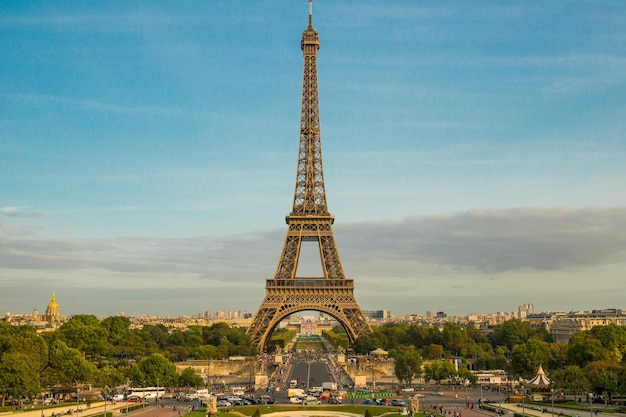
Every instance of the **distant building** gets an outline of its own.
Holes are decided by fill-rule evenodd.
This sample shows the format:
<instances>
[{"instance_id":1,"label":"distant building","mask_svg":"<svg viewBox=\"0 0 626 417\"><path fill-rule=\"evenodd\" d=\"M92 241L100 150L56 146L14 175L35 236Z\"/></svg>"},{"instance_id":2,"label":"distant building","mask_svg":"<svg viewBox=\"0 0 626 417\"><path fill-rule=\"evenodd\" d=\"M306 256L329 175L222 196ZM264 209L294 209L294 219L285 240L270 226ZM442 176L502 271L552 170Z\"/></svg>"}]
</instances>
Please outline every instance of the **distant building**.
<instances>
[{"instance_id":1,"label":"distant building","mask_svg":"<svg viewBox=\"0 0 626 417\"><path fill-rule=\"evenodd\" d=\"M534 313L534 308L533 304L529 303L523 305L518 307L518 311L517 318L522 319L523 319L530 315Z\"/></svg>"},{"instance_id":2,"label":"distant building","mask_svg":"<svg viewBox=\"0 0 626 417\"><path fill-rule=\"evenodd\" d=\"M60 309L55 296L54 292L53 292L51 300L48 304L44 318L44 321L48 323L61 323L61 318Z\"/></svg>"},{"instance_id":3,"label":"distant building","mask_svg":"<svg viewBox=\"0 0 626 417\"><path fill-rule=\"evenodd\" d=\"M611 324L616 324L622 326L626 326L626 316L621 309L605 309L601 310L593 310L590 312L571 312L565 315L555 317L549 325L549 329L554 341L567 343L573 334L580 331L590 330L594 327L599 326L605 326Z\"/></svg>"},{"instance_id":4,"label":"distant building","mask_svg":"<svg viewBox=\"0 0 626 417\"><path fill-rule=\"evenodd\" d=\"M13 314L5 310L4 316L0 318L0 320L17 326L22 325L29 325L35 327L38 332L55 331L66 319L60 315L60 309L53 292L51 300L48 304L45 314L41 315L38 309L34 308L31 314Z\"/></svg>"},{"instance_id":5,"label":"distant building","mask_svg":"<svg viewBox=\"0 0 626 417\"><path fill-rule=\"evenodd\" d=\"M302 322L300 324L300 328L299 333L304 334L319 334L318 326L317 325L316 321L312 318L303 318Z\"/></svg>"},{"instance_id":6,"label":"distant building","mask_svg":"<svg viewBox=\"0 0 626 417\"><path fill-rule=\"evenodd\" d=\"M377 320L386 319L390 318L391 314L390 314L389 310L363 310L363 313L366 318L371 319Z\"/></svg>"}]
</instances>

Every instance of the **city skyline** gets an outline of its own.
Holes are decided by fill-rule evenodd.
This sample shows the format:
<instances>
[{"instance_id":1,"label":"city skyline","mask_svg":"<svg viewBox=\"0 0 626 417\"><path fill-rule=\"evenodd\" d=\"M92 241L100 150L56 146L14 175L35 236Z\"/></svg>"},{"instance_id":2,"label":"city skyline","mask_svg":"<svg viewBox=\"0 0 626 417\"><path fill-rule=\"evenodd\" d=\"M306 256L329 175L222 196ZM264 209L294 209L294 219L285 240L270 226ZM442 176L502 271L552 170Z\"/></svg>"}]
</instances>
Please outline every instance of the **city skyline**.
<instances>
[{"instance_id":1,"label":"city skyline","mask_svg":"<svg viewBox=\"0 0 626 417\"><path fill-rule=\"evenodd\" d=\"M501 311L532 301L537 312L625 308L626 238L626 144L622 137L626 127L626 21L620 1L586 2L564 5L531 2L513 6L486 2L427 5L407 0L380 2L314 1L313 24L322 39L318 57L321 124L326 191L339 253L348 278L354 278L356 298L363 310L389 309L395 314L436 310L455 315ZM64 314L192 315L196 312L239 309L254 313L264 295L265 279L273 276L285 235L284 216L291 208L295 180L302 77L301 34L308 22L308 1L235 4L225 1L172 4L165 2L118 4L98 1L76 6L70 2L8 4L0 18L0 49L6 58L0 66L0 289L3 311L32 312L31 300L47 300L54 290ZM318 275L306 252L299 275Z\"/></svg>"},{"instance_id":2,"label":"city skyline","mask_svg":"<svg viewBox=\"0 0 626 417\"><path fill-rule=\"evenodd\" d=\"M387 308L382 308L378 310L362 310L366 317L370 319L381 319L385 321L391 319L412 316L434 319L444 319L468 317L476 315L481 316L509 316L523 319L532 315L555 314L573 314L578 317L584 313L608 313L616 312L621 315L623 310L608 306L599 307L589 310L576 310L572 309L567 311L551 309L535 310L533 302L529 302L518 306L512 306L507 310L502 310L478 313L472 312L456 315L449 314L445 311L439 310L416 311L397 314ZM125 316L139 318L166 318L170 319L181 318L200 318L210 320L248 320L252 318L252 313L244 309L236 309L232 310L207 310L199 312L181 314L176 316L151 314L127 314L123 310L106 316L98 315L99 318L103 319L109 316ZM55 293L53 293L45 309L36 305L32 311L5 311L4 314L9 313L13 319L22 318L16 322L21 323L26 318L38 313L40 319L49 314L55 314L64 321L72 317L72 315L61 314L62 307L57 302ZM337 320L324 312L313 310L303 310L283 318L281 322L289 321L292 316L297 316L301 319L308 319L318 317L324 320ZM79 314L94 314L88 312L78 313Z\"/></svg>"}]
</instances>

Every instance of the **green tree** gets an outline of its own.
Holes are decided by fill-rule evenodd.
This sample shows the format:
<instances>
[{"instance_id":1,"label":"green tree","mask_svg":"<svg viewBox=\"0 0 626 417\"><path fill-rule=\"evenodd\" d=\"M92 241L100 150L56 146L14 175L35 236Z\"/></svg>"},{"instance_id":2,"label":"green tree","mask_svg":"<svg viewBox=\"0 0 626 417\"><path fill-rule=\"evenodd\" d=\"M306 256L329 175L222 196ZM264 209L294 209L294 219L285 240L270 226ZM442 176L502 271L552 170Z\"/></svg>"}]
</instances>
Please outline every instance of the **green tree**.
<instances>
[{"instance_id":1,"label":"green tree","mask_svg":"<svg viewBox=\"0 0 626 417\"><path fill-rule=\"evenodd\" d=\"M442 345L433 343L431 344L425 348L425 355L427 359L435 360L436 359L440 359L442 358L444 353L444 349Z\"/></svg>"},{"instance_id":2,"label":"green tree","mask_svg":"<svg viewBox=\"0 0 626 417\"><path fill-rule=\"evenodd\" d=\"M604 348L606 349L610 359L621 362L624 357L624 353L626 352L626 328L613 323L605 326L597 326L591 329L591 334L599 340Z\"/></svg>"},{"instance_id":3,"label":"green tree","mask_svg":"<svg viewBox=\"0 0 626 417\"><path fill-rule=\"evenodd\" d=\"M213 359L217 358L217 354L218 354L216 346L208 345L202 345L192 350L192 355L197 359Z\"/></svg>"},{"instance_id":4,"label":"green tree","mask_svg":"<svg viewBox=\"0 0 626 417\"><path fill-rule=\"evenodd\" d=\"M427 346L431 344L438 344L443 346L443 343L441 333L436 327L430 326L415 325L411 325L407 331L407 343L415 346L419 349Z\"/></svg>"},{"instance_id":5,"label":"green tree","mask_svg":"<svg viewBox=\"0 0 626 417\"><path fill-rule=\"evenodd\" d=\"M528 379L535 375L540 365L548 363L550 359L550 353L549 344L537 339L529 339L524 343L514 346L511 353L511 370L514 375L519 375Z\"/></svg>"},{"instance_id":6,"label":"green tree","mask_svg":"<svg viewBox=\"0 0 626 417\"><path fill-rule=\"evenodd\" d=\"M469 382L469 384L476 384L478 380L478 377L474 374L465 366L466 367L460 367L459 371L458 372L458 376L463 380Z\"/></svg>"},{"instance_id":7,"label":"green tree","mask_svg":"<svg viewBox=\"0 0 626 417\"><path fill-rule=\"evenodd\" d=\"M159 353L155 353L142 360L135 366L131 368L130 376L134 385L157 386L176 386L178 381L178 376L176 372L176 366L172 363L163 355Z\"/></svg>"},{"instance_id":8,"label":"green tree","mask_svg":"<svg viewBox=\"0 0 626 417\"><path fill-rule=\"evenodd\" d=\"M549 344L549 351L550 359L548 364L548 368L552 370L560 369L564 368L567 362L567 344L558 342L554 342Z\"/></svg>"},{"instance_id":9,"label":"green tree","mask_svg":"<svg viewBox=\"0 0 626 417\"><path fill-rule=\"evenodd\" d=\"M583 390L588 388L589 382L586 377L585 374L579 366L575 365L570 365L560 369L556 369L550 374L552 386L559 388L563 388L567 390L578 391Z\"/></svg>"},{"instance_id":10,"label":"green tree","mask_svg":"<svg viewBox=\"0 0 626 417\"><path fill-rule=\"evenodd\" d=\"M0 391L7 394L10 394L20 399L20 406L22 398L32 396L40 391L38 373L30 357L26 354L15 352L10 353L5 353L0 356Z\"/></svg>"},{"instance_id":11,"label":"green tree","mask_svg":"<svg viewBox=\"0 0 626 417\"><path fill-rule=\"evenodd\" d=\"M571 365L577 365L584 368L588 363L596 361L604 361L609 360L610 356L609 352L604 348L600 340L595 337L588 331L582 331L574 334L570 339L567 346L567 363Z\"/></svg>"},{"instance_id":12,"label":"green tree","mask_svg":"<svg viewBox=\"0 0 626 417\"><path fill-rule=\"evenodd\" d=\"M129 318L124 316L111 316L106 318L100 323L102 328L104 328L108 336L108 342L114 345L118 344L120 340L126 337L130 331L130 326L131 322Z\"/></svg>"},{"instance_id":13,"label":"green tree","mask_svg":"<svg viewBox=\"0 0 626 417\"><path fill-rule=\"evenodd\" d=\"M380 327L381 332L385 335L386 341L386 345L377 346L381 348L393 349L401 345L406 345L407 333L409 328L409 324L399 323L387 323Z\"/></svg>"},{"instance_id":14,"label":"green tree","mask_svg":"<svg viewBox=\"0 0 626 417\"><path fill-rule=\"evenodd\" d=\"M607 394L611 396L618 390L619 384L619 375L623 372L623 368L617 361L596 361L588 363L584 370L591 385L592 391L598 394Z\"/></svg>"},{"instance_id":15,"label":"green tree","mask_svg":"<svg viewBox=\"0 0 626 417\"><path fill-rule=\"evenodd\" d=\"M406 382L407 385L411 385L413 380L421 376L422 371L421 368L423 359L414 346L401 346L393 352L394 362L394 368L395 374L398 380Z\"/></svg>"},{"instance_id":16,"label":"green tree","mask_svg":"<svg viewBox=\"0 0 626 417\"><path fill-rule=\"evenodd\" d=\"M203 378L196 374L193 368L189 367L184 370L179 377L178 384L181 387L200 387L205 385Z\"/></svg>"},{"instance_id":17,"label":"green tree","mask_svg":"<svg viewBox=\"0 0 626 417\"><path fill-rule=\"evenodd\" d=\"M289 342L296 334L295 330L283 329L275 329L272 334L269 342L267 345L267 352L276 352L279 347L282 351L286 347ZM333 330L333 334L339 334L339 330L335 328L340 326L336 326Z\"/></svg>"},{"instance_id":18,"label":"green tree","mask_svg":"<svg viewBox=\"0 0 626 417\"><path fill-rule=\"evenodd\" d=\"M322 331L322 336L330 343L336 348L340 348L346 351L349 347L349 340L347 334L344 329L340 326L335 326L332 331ZM342 329L338 333L334 330L338 328Z\"/></svg>"},{"instance_id":19,"label":"green tree","mask_svg":"<svg viewBox=\"0 0 626 417\"><path fill-rule=\"evenodd\" d=\"M191 351L187 347L183 346L172 346L167 348L166 355L170 360L175 361L184 361L188 359L191 355ZM205 358L195 357L195 359L207 359Z\"/></svg>"},{"instance_id":20,"label":"green tree","mask_svg":"<svg viewBox=\"0 0 626 417\"><path fill-rule=\"evenodd\" d=\"M203 338L199 335L198 335L193 334L188 336L185 342L185 346L186 346L191 349L203 345Z\"/></svg>"},{"instance_id":21,"label":"green tree","mask_svg":"<svg viewBox=\"0 0 626 417\"><path fill-rule=\"evenodd\" d=\"M442 334L443 344L444 348L457 357L460 353L467 340L466 332L458 325L454 323L445 323L443 329Z\"/></svg>"},{"instance_id":22,"label":"green tree","mask_svg":"<svg viewBox=\"0 0 626 417\"><path fill-rule=\"evenodd\" d=\"M128 368L121 366L114 367L110 366L104 366L104 367L97 369L93 380L95 384L100 387L106 387L104 386L112 387L119 386L124 384Z\"/></svg>"},{"instance_id":23,"label":"green tree","mask_svg":"<svg viewBox=\"0 0 626 417\"><path fill-rule=\"evenodd\" d=\"M106 329L101 326L99 321L95 315L76 315L62 325L57 332L59 337L65 342L67 346L77 349L89 357L96 358L102 355L106 355L111 351L111 346L108 342L108 335Z\"/></svg>"},{"instance_id":24,"label":"green tree","mask_svg":"<svg viewBox=\"0 0 626 417\"><path fill-rule=\"evenodd\" d=\"M218 346L221 342L223 337L224 337L230 332L230 328L227 323L220 322L212 325L208 327L203 328L202 332L202 336L205 344L209 344L214 346Z\"/></svg>"},{"instance_id":25,"label":"green tree","mask_svg":"<svg viewBox=\"0 0 626 417\"><path fill-rule=\"evenodd\" d=\"M124 363L131 359L137 359L148 354L154 353L159 351L158 347L155 343L144 339L140 331L133 329L131 329L124 338L118 340L114 346L113 345L112 353Z\"/></svg>"},{"instance_id":26,"label":"green tree","mask_svg":"<svg viewBox=\"0 0 626 417\"><path fill-rule=\"evenodd\" d=\"M81 383L86 382L90 382L94 376L95 372L95 367L85 360L81 352L76 349L68 347L62 340L54 340L49 349L49 367L47 371L53 383L58 383L66 385Z\"/></svg>"},{"instance_id":27,"label":"green tree","mask_svg":"<svg viewBox=\"0 0 626 417\"><path fill-rule=\"evenodd\" d=\"M354 349L357 354L367 354L372 351L378 348L382 348L387 347L387 341L386 337L382 331L376 326L372 326L372 333L356 338L354 345Z\"/></svg>"},{"instance_id":28,"label":"green tree","mask_svg":"<svg viewBox=\"0 0 626 417\"><path fill-rule=\"evenodd\" d=\"M516 319L512 319L496 326L490 336L491 340L492 346L504 346L510 350L516 345L523 343L530 338L533 333L533 331L529 323Z\"/></svg>"},{"instance_id":29,"label":"green tree","mask_svg":"<svg viewBox=\"0 0 626 417\"><path fill-rule=\"evenodd\" d=\"M144 325L140 332L148 350L154 352L164 349L167 343L169 337L168 333L168 329L162 324L158 324L156 325Z\"/></svg>"},{"instance_id":30,"label":"green tree","mask_svg":"<svg viewBox=\"0 0 626 417\"><path fill-rule=\"evenodd\" d=\"M7 353L23 353L29 358L29 362L37 374L41 373L47 364L48 360L48 346L45 340L37 335L34 328L28 326L32 331L25 329L18 329L16 325L12 327L16 327L15 331L0 332L0 352Z\"/></svg>"},{"instance_id":31,"label":"green tree","mask_svg":"<svg viewBox=\"0 0 626 417\"><path fill-rule=\"evenodd\" d=\"M455 366L448 361L433 361L428 363L424 367L425 377L427 381L433 380L439 382L450 377L456 376L457 372Z\"/></svg>"},{"instance_id":32,"label":"green tree","mask_svg":"<svg viewBox=\"0 0 626 417\"><path fill-rule=\"evenodd\" d=\"M169 335L167 343L168 346L184 346L186 345L184 332L179 331L175 331Z\"/></svg>"}]
</instances>

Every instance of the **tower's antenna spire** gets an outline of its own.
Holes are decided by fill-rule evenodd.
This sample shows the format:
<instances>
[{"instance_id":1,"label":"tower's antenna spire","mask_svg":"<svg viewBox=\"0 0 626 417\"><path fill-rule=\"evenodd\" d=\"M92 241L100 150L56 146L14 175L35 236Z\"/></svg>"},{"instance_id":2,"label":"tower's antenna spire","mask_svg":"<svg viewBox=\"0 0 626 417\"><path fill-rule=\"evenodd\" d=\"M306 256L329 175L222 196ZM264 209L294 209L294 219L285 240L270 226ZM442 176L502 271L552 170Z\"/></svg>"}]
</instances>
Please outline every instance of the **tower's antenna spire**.
<instances>
[{"instance_id":1,"label":"tower's antenna spire","mask_svg":"<svg viewBox=\"0 0 626 417\"><path fill-rule=\"evenodd\" d=\"M308 0L309 2L309 25L311 28L312 24L312 0Z\"/></svg>"}]
</instances>

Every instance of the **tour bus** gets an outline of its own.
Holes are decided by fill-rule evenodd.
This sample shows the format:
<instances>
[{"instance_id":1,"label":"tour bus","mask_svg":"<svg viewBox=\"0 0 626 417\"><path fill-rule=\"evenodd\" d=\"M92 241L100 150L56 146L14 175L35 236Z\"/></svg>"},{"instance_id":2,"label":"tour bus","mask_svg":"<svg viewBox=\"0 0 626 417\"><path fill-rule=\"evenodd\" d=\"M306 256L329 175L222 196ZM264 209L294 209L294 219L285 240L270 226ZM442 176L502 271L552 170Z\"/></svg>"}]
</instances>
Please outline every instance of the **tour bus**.
<instances>
[{"instance_id":1,"label":"tour bus","mask_svg":"<svg viewBox=\"0 0 626 417\"><path fill-rule=\"evenodd\" d=\"M141 387L137 388L129 388L127 398L132 396L141 398L146 399L151 399L162 398L165 393L165 387Z\"/></svg>"}]
</instances>

